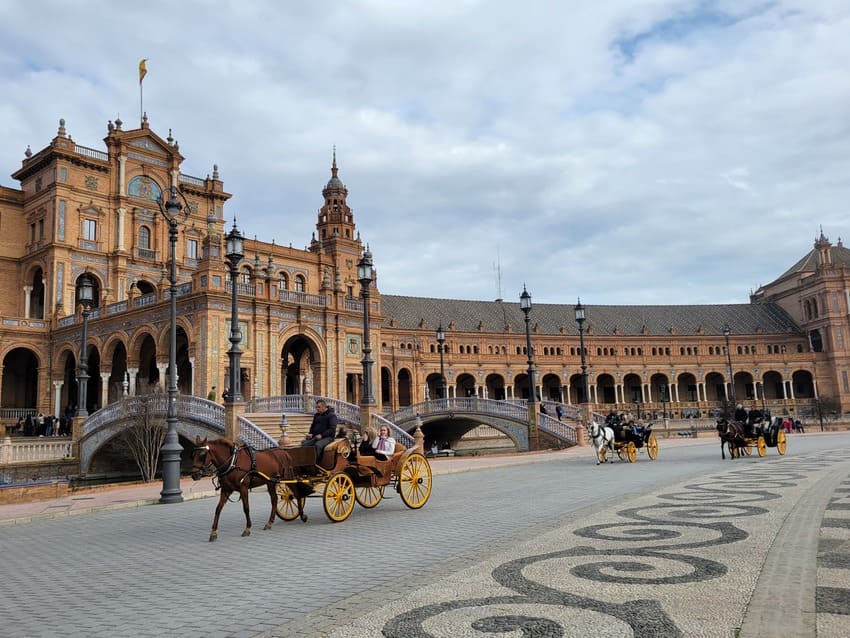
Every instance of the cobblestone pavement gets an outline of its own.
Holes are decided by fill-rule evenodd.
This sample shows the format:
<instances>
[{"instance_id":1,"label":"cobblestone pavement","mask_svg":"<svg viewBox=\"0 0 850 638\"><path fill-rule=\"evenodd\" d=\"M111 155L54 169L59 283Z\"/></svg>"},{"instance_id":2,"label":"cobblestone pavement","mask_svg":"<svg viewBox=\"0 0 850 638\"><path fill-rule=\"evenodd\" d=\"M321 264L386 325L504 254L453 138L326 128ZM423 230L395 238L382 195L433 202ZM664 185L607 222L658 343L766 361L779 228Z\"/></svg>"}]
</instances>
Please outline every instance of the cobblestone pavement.
<instances>
[{"instance_id":1,"label":"cobblestone pavement","mask_svg":"<svg viewBox=\"0 0 850 638\"><path fill-rule=\"evenodd\" d=\"M798 636L846 636L850 566L850 435L803 436L791 438L789 455L721 462L715 443L680 446L663 441L660 460L594 466L590 449L528 457L507 467L490 467L470 472L437 474L431 499L423 510L409 511L393 495L372 511L359 509L342 525L326 521L318 498L308 503L309 522L280 523L265 532L256 523L268 515L268 497L255 491L250 498L256 529L250 538L239 538L243 523L241 507L230 503L223 512L218 543L206 542L214 501L200 498L177 505L89 511L88 515L8 520L0 529L0 577L15 590L0 599L0 636L246 636L270 638L280 636L725 636Z\"/></svg>"}]
</instances>

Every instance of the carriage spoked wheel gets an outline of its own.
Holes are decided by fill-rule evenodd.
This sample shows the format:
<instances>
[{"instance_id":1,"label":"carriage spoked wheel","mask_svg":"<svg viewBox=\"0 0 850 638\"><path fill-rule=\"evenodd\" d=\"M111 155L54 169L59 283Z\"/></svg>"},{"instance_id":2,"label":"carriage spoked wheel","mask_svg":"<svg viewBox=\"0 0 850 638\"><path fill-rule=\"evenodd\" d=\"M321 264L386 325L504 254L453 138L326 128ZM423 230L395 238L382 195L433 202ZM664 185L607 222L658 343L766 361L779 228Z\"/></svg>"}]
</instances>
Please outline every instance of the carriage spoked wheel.
<instances>
[{"instance_id":1,"label":"carriage spoked wheel","mask_svg":"<svg viewBox=\"0 0 850 638\"><path fill-rule=\"evenodd\" d=\"M646 443L646 448L648 456L651 460L655 460L658 456L659 451L659 447L657 439L654 434L650 434Z\"/></svg>"},{"instance_id":2,"label":"carriage spoked wheel","mask_svg":"<svg viewBox=\"0 0 850 638\"><path fill-rule=\"evenodd\" d=\"M375 487L371 486L355 488L355 494L356 502L363 507L369 509L373 508L379 504L383 496L385 487L384 485Z\"/></svg>"},{"instance_id":3,"label":"carriage spoked wheel","mask_svg":"<svg viewBox=\"0 0 850 638\"><path fill-rule=\"evenodd\" d=\"M432 474L430 466L426 458L420 453L414 452L405 459L399 471L397 489L405 505L412 509L418 509L425 505L430 495L432 487Z\"/></svg>"},{"instance_id":4,"label":"carriage spoked wheel","mask_svg":"<svg viewBox=\"0 0 850 638\"><path fill-rule=\"evenodd\" d=\"M276 510L277 516L286 521L291 521L297 518L299 513L299 503L292 491L285 483L278 483L276 487L278 498L278 504ZM301 508L303 509L305 499L302 498ZM306 522L306 515L304 519Z\"/></svg>"},{"instance_id":5,"label":"carriage spoked wheel","mask_svg":"<svg viewBox=\"0 0 850 638\"><path fill-rule=\"evenodd\" d=\"M634 463L637 458L637 449L633 441L629 441L626 445L625 452L629 462Z\"/></svg>"},{"instance_id":6,"label":"carriage spoked wheel","mask_svg":"<svg viewBox=\"0 0 850 638\"><path fill-rule=\"evenodd\" d=\"M756 445L757 452L759 457L764 457L766 454L766 444L765 440L763 436L759 436L757 440Z\"/></svg>"},{"instance_id":7,"label":"carriage spoked wheel","mask_svg":"<svg viewBox=\"0 0 850 638\"><path fill-rule=\"evenodd\" d=\"M777 450L780 455L784 455L786 451L787 447L787 442L785 433L782 429L777 433L776 444Z\"/></svg>"},{"instance_id":8,"label":"carriage spoked wheel","mask_svg":"<svg viewBox=\"0 0 850 638\"><path fill-rule=\"evenodd\" d=\"M343 521L349 517L353 510L356 498L354 485L349 475L344 472L338 472L331 475L326 484L323 496L323 503L325 512L329 519L334 522L339 522Z\"/></svg>"},{"instance_id":9,"label":"carriage spoked wheel","mask_svg":"<svg viewBox=\"0 0 850 638\"><path fill-rule=\"evenodd\" d=\"M738 448L740 452L747 456L751 456L752 452L752 446L750 443L746 443L746 444Z\"/></svg>"}]
</instances>

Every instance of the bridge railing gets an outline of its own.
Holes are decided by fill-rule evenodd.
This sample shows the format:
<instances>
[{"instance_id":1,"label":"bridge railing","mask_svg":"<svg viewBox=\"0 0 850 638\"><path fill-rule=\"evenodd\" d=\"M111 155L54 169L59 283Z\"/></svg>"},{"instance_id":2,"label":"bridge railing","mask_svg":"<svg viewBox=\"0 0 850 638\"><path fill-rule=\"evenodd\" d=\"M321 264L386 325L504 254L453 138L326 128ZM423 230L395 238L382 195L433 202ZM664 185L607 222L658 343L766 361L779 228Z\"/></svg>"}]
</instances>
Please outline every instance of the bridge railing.
<instances>
[{"instance_id":1,"label":"bridge railing","mask_svg":"<svg viewBox=\"0 0 850 638\"><path fill-rule=\"evenodd\" d=\"M278 446L277 442L267 433L241 415L238 419L239 431L238 435L242 442L248 444L255 449L260 450Z\"/></svg>"},{"instance_id":2,"label":"bridge railing","mask_svg":"<svg viewBox=\"0 0 850 638\"><path fill-rule=\"evenodd\" d=\"M578 444L577 426L563 422L546 414L539 414L538 428L542 431L563 441L574 445Z\"/></svg>"},{"instance_id":3,"label":"bridge railing","mask_svg":"<svg viewBox=\"0 0 850 638\"><path fill-rule=\"evenodd\" d=\"M163 418L167 415L168 405L168 395L164 393L155 393L132 397L128 397L104 407L90 415L86 420L83 427L83 437L110 423L132 417L147 415L152 417ZM190 395L177 395L176 400L176 413L178 418L185 417L201 422L219 431L224 431L225 408L218 403Z\"/></svg>"},{"instance_id":4,"label":"bridge railing","mask_svg":"<svg viewBox=\"0 0 850 638\"><path fill-rule=\"evenodd\" d=\"M487 399L475 397L452 398L434 399L402 408L384 416L396 422L405 422L415 419L416 415L461 413L480 413L504 417L527 422L528 418L528 411L527 404L514 401L506 401Z\"/></svg>"},{"instance_id":5,"label":"bridge railing","mask_svg":"<svg viewBox=\"0 0 850 638\"><path fill-rule=\"evenodd\" d=\"M249 404L249 410L253 412L284 412L310 414L316 401L323 400L329 407L333 408L339 420L345 423L360 426L360 407L342 400L318 395L308 395L298 394L296 395L286 395L253 399Z\"/></svg>"}]
</instances>

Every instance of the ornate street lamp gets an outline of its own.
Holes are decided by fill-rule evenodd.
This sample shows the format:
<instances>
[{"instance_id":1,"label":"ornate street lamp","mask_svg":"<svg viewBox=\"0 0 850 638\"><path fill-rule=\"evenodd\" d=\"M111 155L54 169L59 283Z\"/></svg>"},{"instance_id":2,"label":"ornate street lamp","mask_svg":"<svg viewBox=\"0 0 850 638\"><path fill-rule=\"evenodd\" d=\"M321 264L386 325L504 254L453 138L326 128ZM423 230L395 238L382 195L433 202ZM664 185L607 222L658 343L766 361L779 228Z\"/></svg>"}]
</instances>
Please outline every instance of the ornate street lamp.
<instances>
[{"instance_id":1,"label":"ornate street lamp","mask_svg":"<svg viewBox=\"0 0 850 638\"><path fill-rule=\"evenodd\" d=\"M536 395L534 363L530 332L530 312L532 308L531 296L524 285L523 291L520 296L520 307L525 316L525 322L527 346L528 362L529 395L528 404L529 421L533 429L533 439L534 449L539 449L538 419L535 406Z\"/></svg>"},{"instance_id":2,"label":"ornate street lamp","mask_svg":"<svg viewBox=\"0 0 850 638\"><path fill-rule=\"evenodd\" d=\"M536 399L535 386L535 375L533 353L530 332L530 312L532 308L532 302L531 297L524 284L524 289L520 296L520 307L525 316L525 322L527 342L529 389L529 393L528 404L532 410Z\"/></svg>"},{"instance_id":3,"label":"ornate street lamp","mask_svg":"<svg viewBox=\"0 0 850 638\"><path fill-rule=\"evenodd\" d=\"M371 367L373 363L370 357L371 352L370 341L369 310L369 289L374 277L372 254L367 247L357 265L358 273L358 279L361 285L361 293L363 300L363 357L362 361L363 373L363 396L361 400L361 406L373 406L375 402L372 392L371 375Z\"/></svg>"},{"instance_id":4,"label":"ornate street lamp","mask_svg":"<svg viewBox=\"0 0 850 638\"><path fill-rule=\"evenodd\" d=\"M447 398L446 393L447 395L446 379L444 369L444 355L445 347L444 345L446 340L445 333L440 322L440 324L436 332L436 339L438 343L438 350L440 357L440 374L439 397L441 399Z\"/></svg>"},{"instance_id":5,"label":"ornate street lamp","mask_svg":"<svg viewBox=\"0 0 850 638\"><path fill-rule=\"evenodd\" d=\"M158 202L160 211L169 224L169 265L170 333L167 402L167 433L161 449L163 489L161 491L160 503L177 503L183 501L180 485L180 460L182 451L177 430L177 417L176 410L177 388L176 350L177 334L177 304L176 245L178 234L178 225L188 217L189 207L187 201L185 209L177 197L178 190L173 184L169 190L169 199L164 203Z\"/></svg>"},{"instance_id":6,"label":"ornate street lamp","mask_svg":"<svg viewBox=\"0 0 850 638\"><path fill-rule=\"evenodd\" d=\"M580 339L580 350L583 402L590 402L588 383L585 346L584 345L584 330L583 325L586 318L585 309L578 297L578 302L574 309L576 322L578 323Z\"/></svg>"},{"instance_id":7,"label":"ornate street lamp","mask_svg":"<svg viewBox=\"0 0 850 638\"><path fill-rule=\"evenodd\" d=\"M667 385L660 385L659 388L660 398L662 405L662 419L666 420L667 416L666 413L666 397Z\"/></svg>"},{"instance_id":8,"label":"ornate street lamp","mask_svg":"<svg viewBox=\"0 0 850 638\"><path fill-rule=\"evenodd\" d=\"M235 216L232 228L225 238L225 245L226 249L225 256L228 261L230 269L231 291L231 326L229 339L231 346L227 354L229 363L229 394L224 400L228 403L242 402L241 387L241 354L240 345L242 338L238 317L238 287L239 265L244 256L244 244L243 237L237 227Z\"/></svg>"},{"instance_id":9,"label":"ornate street lamp","mask_svg":"<svg viewBox=\"0 0 850 638\"><path fill-rule=\"evenodd\" d=\"M87 404L87 383L89 378L87 360L87 325L88 319L93 302L93 285L89 276L85 274L79 279L78 297L78 301L82 306L82 330L78 377L78 409L77 414L82 417L88 417Z\"/></svg>"},{"instance_id":10,"label":"ornate street lamp","mask_svg":"<svg viewBox=\"0 0 850 638\"><path fill-rule=\"evenodd\" d=\"M734 405L736 400L735 386L732 365L730 342L730 336L731 330L728 323L725 323L722 329L723 334L725 338L728 371L730 388L730 393L729 397Z\"/></svg>"}]
</instances>

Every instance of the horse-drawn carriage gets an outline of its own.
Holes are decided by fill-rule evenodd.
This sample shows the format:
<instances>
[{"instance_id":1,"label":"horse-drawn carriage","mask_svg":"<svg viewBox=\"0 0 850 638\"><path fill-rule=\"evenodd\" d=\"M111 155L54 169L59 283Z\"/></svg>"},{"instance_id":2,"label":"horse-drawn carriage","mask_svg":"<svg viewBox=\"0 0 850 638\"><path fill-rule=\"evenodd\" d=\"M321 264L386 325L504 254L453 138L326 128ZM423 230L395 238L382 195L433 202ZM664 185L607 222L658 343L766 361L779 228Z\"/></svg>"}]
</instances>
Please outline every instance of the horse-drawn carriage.
<instances>
[{"instance_id":1,"label":"horse-drawn carriage","mask_svg":"<svg viewBox=\"0 0 850 638\"><path fill-rule=\"evenodd\" d=\"M429 463L418 447L407 448L397 443L393 455L386 460L356 453L356 441L352 438L338 438L325 447L321 459L317 461L314 447L281 447L257 450L225 438L210 441L197 439L193 457L193 479L212 476L217 489L221 490L209 540L215 540L221 510L233 492L239 492L246 520L243 536L250 535L252 525L249 510L249 489L265 485L270 495L271 513L263 529L270 529L276 515L287 522L295 519L308 520L303 508L307 497L320 490L326 515L332 522L342 522L350 516L356 503L367 509L375 507L382 500L386 486L392 486L399 494L403 503L413 510L424 506L431 493L432 475Z\"/></svg>"},{"instance_id":2,"label":"horse-drawn carriage","mask_svg":"<svg viewBox=\"0 0 850 638\"><path fill-rule=\"evenodd\" d=\"M659 449L658 441L652 430L652 424L644 425L639 425L629 422L625 422L617 414L607 419L605 426L600 426L596 421L592 421L588 427L589 433L595 449L598 463L607 463L609 453L616 453L620 460L626 460L631 463L636 462L638 450L646 450L649 459L654 460L658 457Z\"/></svg>"},{"instance_id":3,"label":"horse-drawn carriage","mask_svg":"<svg viewBox=\"0 0 850 638\"><path fill-rule=\"evenodd\" d=\"M392 485L405 505L412 509L418 509L425 505L431 493L431 470L427 458L416 448L408 449L398 443L392 456L384 461L374 456L356 454L356 441L341 437L326 447L317 465L313 447L287 449L295 465L295 477L277 482L279 502L276 511L279 517L287 521L303 516L305 496L316 491L318 486L324 484L322 496L325 514L334 522L344 521L353 512L355 502L368 510L379 504L388 485Z\"/></svg>"},{"instance_id":4,"label":"horse-drawn carriage","mask_svg":"<svg viewBox=\"0 0 850 638\"><path fill-rule=\"evenodd\" d=\"M775 417L766 424L761 420L749 425L740 421L728 421L724 418L717 418L717 428L721 441L721 457L725 459L724 446L728 447L731 458L736 458L742 455L750 456L754 448L759 457L765 457L768 447L775 447L780 455L784 455L787 448L787 441L781 418Z\"/></svg>"}]
</instances>

